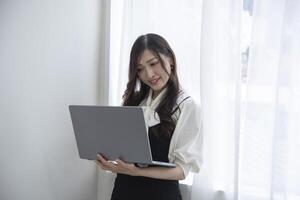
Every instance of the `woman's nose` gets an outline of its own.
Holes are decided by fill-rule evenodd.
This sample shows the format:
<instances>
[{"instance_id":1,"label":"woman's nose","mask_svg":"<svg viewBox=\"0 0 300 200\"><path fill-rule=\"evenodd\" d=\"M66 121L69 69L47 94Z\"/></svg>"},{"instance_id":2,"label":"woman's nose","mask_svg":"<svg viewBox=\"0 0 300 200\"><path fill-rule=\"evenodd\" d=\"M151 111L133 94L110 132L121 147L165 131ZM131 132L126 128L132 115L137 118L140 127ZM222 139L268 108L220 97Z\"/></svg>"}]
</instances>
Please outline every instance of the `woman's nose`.
<instances>
[{"instance_id":1,"label":"woman's nose","mask_svg":"<svg viewBox=\"0 0 300 200\"><path fill-rule=\"evenodd\" d=\"M147 67L146 70L146 74L147 78L152 78L154 74L153 68L152 70L150 67Z\"/></svg>"}]
</instances>

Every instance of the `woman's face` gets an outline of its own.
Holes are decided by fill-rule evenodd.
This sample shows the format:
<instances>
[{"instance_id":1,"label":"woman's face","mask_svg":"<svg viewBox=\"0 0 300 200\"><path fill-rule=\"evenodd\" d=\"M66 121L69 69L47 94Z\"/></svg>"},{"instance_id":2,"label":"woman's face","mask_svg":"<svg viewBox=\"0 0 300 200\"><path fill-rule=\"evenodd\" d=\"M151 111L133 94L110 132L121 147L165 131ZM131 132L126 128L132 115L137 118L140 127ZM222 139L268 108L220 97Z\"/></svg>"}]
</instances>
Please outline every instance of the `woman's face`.
<instances>
[{"instance_id":1,"label":"woman's face","mask_svg":"<svg viewBox=\"0 0 300 200\"><path fill-rule=\"evenodd\" d=\"M167 83L169 79L169 75L171 72L171 59L165 56L160 54L161 57L165 65L167 72L164 69L158 57L155 56L150 50L146 49L141 55L141 57L139 63L137 67L138 72L138 76L140 80L151 88L154 92L153 96L156 96L163 90Z\"/></svg>"}]
</instances>

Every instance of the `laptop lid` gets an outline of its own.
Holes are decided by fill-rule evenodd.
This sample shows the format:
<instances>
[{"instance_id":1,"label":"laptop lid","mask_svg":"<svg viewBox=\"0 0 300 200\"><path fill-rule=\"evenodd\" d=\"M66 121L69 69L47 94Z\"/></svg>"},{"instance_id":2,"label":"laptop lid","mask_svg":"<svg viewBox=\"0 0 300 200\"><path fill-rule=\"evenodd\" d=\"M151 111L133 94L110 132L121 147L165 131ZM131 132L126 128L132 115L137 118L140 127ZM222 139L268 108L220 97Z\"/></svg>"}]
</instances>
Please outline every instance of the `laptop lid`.
<instances>
[{"instance_id":1,"label":"laptop lid","mask_svg":"<svg viewBox=\"0 0 300 200\"><path fill-rule=\"evenodd\" d=\"M86 159L95 160L98 152L109 160L115 160L119 158L129 163L165 165L163 163L157 162L153 162L151 152L147 131L142 108L141 107L125 106L94 106L74 105L70 105L69 108L80 158ZM174 167L174 164L166 163L166 166L170 166Z\"/></svg>"}]
</instances>

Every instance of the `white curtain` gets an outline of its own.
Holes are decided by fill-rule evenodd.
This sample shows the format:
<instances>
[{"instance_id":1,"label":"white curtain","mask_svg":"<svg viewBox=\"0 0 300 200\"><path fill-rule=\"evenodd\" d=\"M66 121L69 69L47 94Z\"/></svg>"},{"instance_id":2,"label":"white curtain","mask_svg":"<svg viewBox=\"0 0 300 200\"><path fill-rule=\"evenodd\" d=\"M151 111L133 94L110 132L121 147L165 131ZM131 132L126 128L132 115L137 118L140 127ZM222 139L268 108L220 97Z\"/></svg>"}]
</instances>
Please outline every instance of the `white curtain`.
<instances>
[{"instance_id":1,"label":"white curtain","mask_svg":"<svg viewBox=\"0 0 300 200\"><path fill-rule=\"evenodd\" d=\"M125 89L127 80L129 57L131 47L136 38L142 34L150 33L150 32L159 34L166 38L175 52L177 56L179 76L181 82L185 89L192 93L195 99L200 103L200 92L199 88L200 82L199 77L200 67L200 56L201 9L202 1L196 0L190 0L188 4L183 0L166 0L162 1L158 0L149 1L145 0L138 1L132 0L111 0L111 19L110 72L110 95L109 102L113 105L119 105L122 99L122 95Z\"/></svg>"},{"instance_id":2,"label":"white curtain","mask_svg":"<svg viewBox=\"0 0 300 200\"><path fill-rule=\"evenodd\" d=\"M204 167L202 173L195 177L192 190L192 200L203 199L215 200L230 199L234 199L237 185L236 176L238 168L238 153L240 94L240 26L241 0L204 0L202 12L201 53L201 61L200 66L201 74L200 78L204 133Z\"/></svg>"},{"instance_id":3,"label":"white curtain","mask_svg":"<svg viewBox=\"0 0 300 200\"><path fill-rule=\"evenodd\" d=\"M112 0L110 5L111 9L110 20L110 43L109 84L109 105L121 105L122 96L126 86L128 72L129 56L131 47L136 38L140 35L152 32L159 34L166 38L175 52L177 57L179 78L181 83L186 91L191 94L196 101L200 104L200 46L201 24L201 12L202 1L196 0L190 0L188 4L183 0L167 0L163 1L157 0L149 1L143 0L139 1L131 0ZM111 190L113 183L114 175L103 171L99 170L98 200L110 199ZM182 191L184 196L189 199L191 194L190 189L193 179L192 173L181 185Z\"/></svg>"},{"instance_id":4,"label":"white curtain","mask_svg":"<svg viewBox=\"0 0 300 200\"><path fill-rule=\"evenodd\" d=\"M204 114L205 140L205 160L206 166L202 174L196 177L194 182L192 199L209 199L274 200L300 200L300 161L296 157L300 152L299 100L300 82L299 58L300 46L300 1L280 0L272 1L266 0L254 1L249 61L247 72L247 78L244 83L240 82L242 69L239 63L238 44L241 40L241 16L239 16L241 5L239 1L213 1L209 0L203 2L203 19L201 47L201 95ZM223 89L217 86L221 81Z\"/></svg>"},{"instance_id":5,"label":"white curtain","mask_svg":"<svg viewBox=\"0 0 300 200\"><path fill-rule=\"evenodd\" d=\"M173 48L178 60L179 78L184 87L202 107L204 138L204 166L200 174L192 175L180 185L185 199L194 200L202 199L213 200L258 200L276 199L299 200L300 180L299 176L300 162L296 157L299 150L300 141L298 121L300 121L299 110L300 72L298 68L300 47L299 20L299 2L295 0L266 0L254 1L249 61L247 71L243 68L241 55L243 34L241 30L243 25L241 12L243 7L243 0L198 0L188 1L178 0L155 1L111 0L110 40L109 105L119 105L127 80L129 52L132 44L139 35L151 32L158 33L165 37ZM105 174L107 182L102 181L106 188L112 188L112 175ZM105 191L100 195L98 199L109 199L110 191ZM246 75L246 81L241 80Z\"/></svg>"},{"instance_id":6,"label":"white curtain","mask_svg":"<svg viewBox=\"0 0 300 200\"><path fill-rule=\"evenodd\" d=\"M299 157L300 149L300 60L300 1L296 0L264 0L262 1L254 1L253 14L253 25L252 40L250 45L249 68L247 86L247 94L245 100L245 112L243 116L242 129L240 139L239 190L239 199L248 200L252 199L261 200L273 199L276 200L300 200L300 161Z\"/></svg>"}]
</instances>

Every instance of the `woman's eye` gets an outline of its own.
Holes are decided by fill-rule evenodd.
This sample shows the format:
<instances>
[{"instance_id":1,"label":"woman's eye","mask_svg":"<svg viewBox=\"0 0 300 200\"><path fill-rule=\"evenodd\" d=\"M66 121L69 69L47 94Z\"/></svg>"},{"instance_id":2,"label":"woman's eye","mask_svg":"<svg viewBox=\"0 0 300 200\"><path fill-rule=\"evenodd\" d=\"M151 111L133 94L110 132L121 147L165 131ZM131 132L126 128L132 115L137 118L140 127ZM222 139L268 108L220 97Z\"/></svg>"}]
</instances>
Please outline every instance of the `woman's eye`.
<instances>
[{"instance_id":1,"label":"woman's eye","mask_svg":"<svg viewBox=\"0 0 300 200\"><path fill-rule=\"evenodd\" d=\"M154 62L150 64L150 66L154 66L160 62Z\"/></svg>"}]
</instances>

